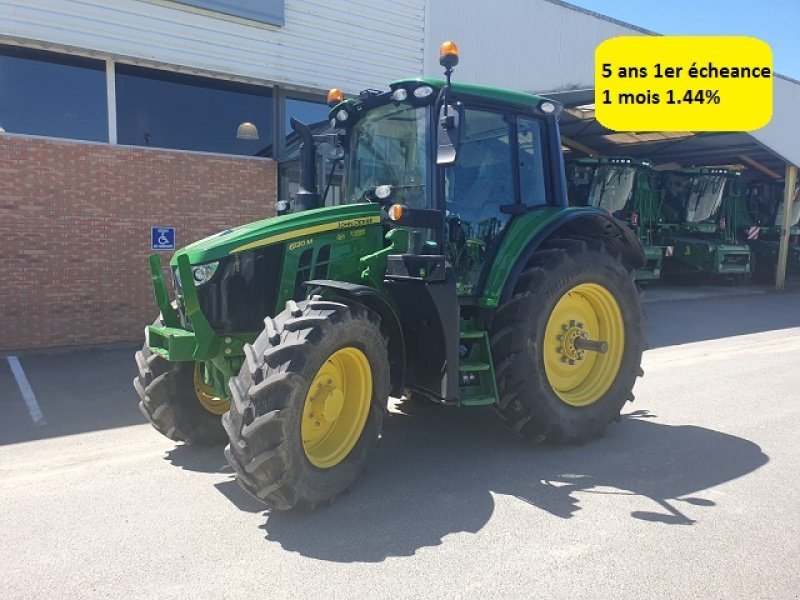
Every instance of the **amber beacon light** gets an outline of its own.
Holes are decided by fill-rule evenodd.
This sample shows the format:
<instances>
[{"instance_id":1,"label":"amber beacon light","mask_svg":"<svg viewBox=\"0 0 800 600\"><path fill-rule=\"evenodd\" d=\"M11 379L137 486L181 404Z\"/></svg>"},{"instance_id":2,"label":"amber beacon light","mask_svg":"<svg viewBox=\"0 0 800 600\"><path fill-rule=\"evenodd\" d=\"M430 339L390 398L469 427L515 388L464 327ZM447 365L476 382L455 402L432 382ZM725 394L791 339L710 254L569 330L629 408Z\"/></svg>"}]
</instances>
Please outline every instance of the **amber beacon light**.
<instances>
[{"instance_id":1,"label":"amber beacon light","mask_svg":"<svg viewBox=\"0 0 800 600\"><path fill-rule=\"evenodd\" d=\"M440 47L440 65L448 69L451 69L457 65L459 60L459 52L458 47L454 41L445 41Z\"/></svg>"},{"instance_id":2,"label":"amber beacon light","mask_svg":"<svg viewBox=\"0 0 800 600\"><path fill-rule=\"evenodd\" d=\"M344 95L340 89L333 88L329 90L327 97L327 103L329 107L332 107L344 100Z\"/></svg>"}]
</instances>

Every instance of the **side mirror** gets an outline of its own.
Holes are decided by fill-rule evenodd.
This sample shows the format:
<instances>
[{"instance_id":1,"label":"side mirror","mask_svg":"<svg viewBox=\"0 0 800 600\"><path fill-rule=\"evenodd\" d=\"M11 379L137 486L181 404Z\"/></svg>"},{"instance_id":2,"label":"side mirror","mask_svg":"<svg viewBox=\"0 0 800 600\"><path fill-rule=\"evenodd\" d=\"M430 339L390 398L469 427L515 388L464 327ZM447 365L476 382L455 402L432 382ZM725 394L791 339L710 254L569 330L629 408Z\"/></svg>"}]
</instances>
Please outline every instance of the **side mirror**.
<instances>
[{"instance_id":1,"label":"side mirror","mask_svg":"<svg viewBox=\"0 0 800 600\"><path fill-rule=\"evenodd\" d=\"M460 142L461 127L464 115L464 106L460 102L455 104L447 104L442 106L439 112L438 122L437 143L437 165L446 166L454 164L456 160Z\"/></svg>"}]
</instances>

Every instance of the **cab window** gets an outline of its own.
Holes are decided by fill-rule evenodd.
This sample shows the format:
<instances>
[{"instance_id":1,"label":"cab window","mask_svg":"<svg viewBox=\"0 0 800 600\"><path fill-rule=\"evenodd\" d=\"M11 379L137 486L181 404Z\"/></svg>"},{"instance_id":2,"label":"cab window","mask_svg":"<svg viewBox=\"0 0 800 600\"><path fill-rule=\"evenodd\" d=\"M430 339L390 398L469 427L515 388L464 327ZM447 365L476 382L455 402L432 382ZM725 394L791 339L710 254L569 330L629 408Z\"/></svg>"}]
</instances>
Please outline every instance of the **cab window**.
<instances>
[{"instance_id":1,"label":"cab window","mask_svg":"<svg viewBox=\"0 0 800 600\"><path fill-rule=\"evenodd\" d=\"M477 294L480 277L488 258L492 253L510 217L500 210L500 206L514 204L515 198L513 136L513 128L504 114L480 110L467 109L457 161L445 169L445 187L447 242L446 255L456 271L459 294Z\"/></svg>"},{"instance_id":2,"label":"cab window","mask_svg":"<svg viewBox=\"0 0 800 600\"><path fill-rule=\"evenodd\" d=\"M547 200L545 185L543 151L543 144L542 140L543 130L541 122L537 120L519 117L517 121L517 134L518 160L520 179L520 190L521 202L528 206L536 206L546 204Z\"/></svg>"}]
</instances>

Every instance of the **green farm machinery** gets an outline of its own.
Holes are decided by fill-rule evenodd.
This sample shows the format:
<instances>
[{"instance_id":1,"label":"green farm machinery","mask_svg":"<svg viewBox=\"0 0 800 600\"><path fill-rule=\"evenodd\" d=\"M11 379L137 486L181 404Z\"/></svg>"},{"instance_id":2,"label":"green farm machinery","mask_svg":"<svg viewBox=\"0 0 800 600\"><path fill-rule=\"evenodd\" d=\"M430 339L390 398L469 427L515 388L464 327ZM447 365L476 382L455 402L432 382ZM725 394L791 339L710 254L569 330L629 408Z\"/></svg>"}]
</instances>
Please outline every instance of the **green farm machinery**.
<instances>
[{"instance_id":1,"label":"green farm machinery","mask_svg":"<svg viewBox=\"0 0 800 600\"><path fill-rule=\"evenodd\" d=\"M343 153L341 203L330 207L317 191L313 135L302 123L292 125L303 140L301 189L279 216L226 230L176 251L170 263L171 294L156 256L149 263L160 317L147 329L146 344L136 357L140 372L134 381L143 413L159 431L174 440L200 444L227 440L225 454L243 488L274 509L311 508L331 500L353 484L378 438L390 396L416 396L445 406L492 406L514 433L535 441L570 442L597 438L619 415L639 375L643 343L642 316L632 272L646 263L640 241L632 229L597 207L568 207L558 120L560 105L545 98L501 89L449 82L458 58L455 44L445 43L439 56L447 79L404 79L383 91L367 90L351 100L329 95L336 147Z\"/></svg>"},{"instance_id":2,"label":"green farm machinery","mask_svg":"<svg viewBox=\"0 0 800 600\"><path fill-rule=\"evenodd\" d=\"M664 172L661 181L663 200L661 207L662 221L659 225L657 238L659 244L667 247L664 269L665 274L680 277L697 276L740 283L748 281L752 274L750 248L738 238L736 224L744 192L744 186L741 181L740 172L724 168L696 167Z\"/></svg>"},{"instance_id":3,"label":"green farm machinery","mask_svg":"<svg viewBox=\"0 0 800 600\"><path fill-rule=\"evenodd\" d=\"M752 251L755 264L755 277L760 280L774 280L778 261L779 245L784 209L784 182L780 180L776 181L754 180L747 185L746 196L739 196L736 225L738 234L746 241ZM790 242L788 247L787 266L787 275L800 275L800 246L798 242L800 229L800 186L795 191L789 223Z\"/></svg>"},{"instance_id":4,"label":"green farm machinery","mask_svg":"<svg viewBox=\"0 0 800 600\"><path fill-rule=\"evenodd\" d=\"M639 239L644 249L646 260L645 266L636 270L636 280L642 282L659 280L665 248L655 244L655 237L660 217L661 198L658 186L658 175L647 160L627 157L581 158L572 163L570 171L570 204L578 206L590 206L602 209L628 225Z\"/></svg>"}]
</instances>

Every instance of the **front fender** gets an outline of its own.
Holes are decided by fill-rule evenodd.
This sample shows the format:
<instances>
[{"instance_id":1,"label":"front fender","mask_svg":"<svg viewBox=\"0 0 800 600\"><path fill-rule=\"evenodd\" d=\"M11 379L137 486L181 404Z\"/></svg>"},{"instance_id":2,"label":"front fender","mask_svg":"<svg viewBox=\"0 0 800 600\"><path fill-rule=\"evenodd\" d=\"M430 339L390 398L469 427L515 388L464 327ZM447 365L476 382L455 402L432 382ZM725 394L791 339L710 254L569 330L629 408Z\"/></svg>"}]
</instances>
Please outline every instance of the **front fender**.
<instances>
[{"instance_id":1,"label":"front fender","mask_svg":"<svg viewBox=\"0 0 800 600\"><path fill-rule=\"evenodd\" d=\"M321 291L327 291L340 297L360 303L379 315L381 319L381 327L388 340L388 348L390 368L391 394L396 397L402 396L405 385L405 341L400 320L394 308L382 293L378 290L369 286L334 280L310 280L303 284L311 294Z\"/></svg>"}]
</instances>

